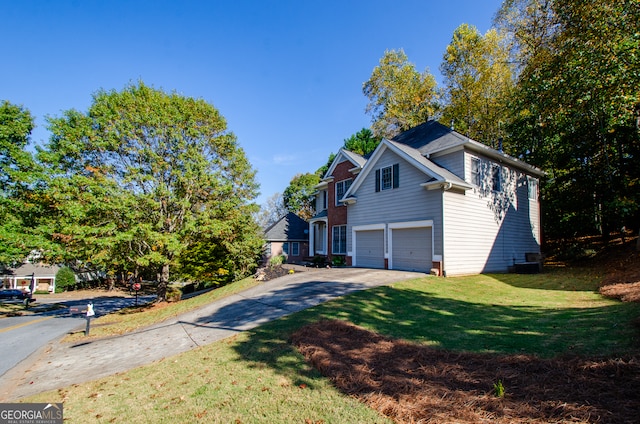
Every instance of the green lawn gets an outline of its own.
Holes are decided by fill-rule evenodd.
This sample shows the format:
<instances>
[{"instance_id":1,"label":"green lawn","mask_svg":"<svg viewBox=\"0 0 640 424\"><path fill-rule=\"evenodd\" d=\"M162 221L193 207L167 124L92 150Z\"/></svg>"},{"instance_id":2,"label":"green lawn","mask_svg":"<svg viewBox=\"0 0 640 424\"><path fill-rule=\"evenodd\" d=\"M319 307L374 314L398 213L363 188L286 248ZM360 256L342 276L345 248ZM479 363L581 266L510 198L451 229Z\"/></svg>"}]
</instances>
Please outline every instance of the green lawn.
<instances>
[{"instance_id":1,"label":"green lawn","mask_svg":"<svg viewBox=\"0 0 640 424\"><path fill-rule=\"evenodd\" d=\"M321 376L307 365L287 341L294 330L305 324L324 318L339 318L384 334L446 349L493 353L525 353L548 357L569 353L584 355L619 355L638 354L638 330L631 322L640 315L640 304L626 304L602 298L596 291L599 276L568 270L534 275L490 275L455 278L424 278L357 293L278 320L237 336L122 374L25 399L32 402L65 402L65 417L69 422L172 423L362 423L391 422L374 411L337 391Z\"/></svg>"}]
</instances>

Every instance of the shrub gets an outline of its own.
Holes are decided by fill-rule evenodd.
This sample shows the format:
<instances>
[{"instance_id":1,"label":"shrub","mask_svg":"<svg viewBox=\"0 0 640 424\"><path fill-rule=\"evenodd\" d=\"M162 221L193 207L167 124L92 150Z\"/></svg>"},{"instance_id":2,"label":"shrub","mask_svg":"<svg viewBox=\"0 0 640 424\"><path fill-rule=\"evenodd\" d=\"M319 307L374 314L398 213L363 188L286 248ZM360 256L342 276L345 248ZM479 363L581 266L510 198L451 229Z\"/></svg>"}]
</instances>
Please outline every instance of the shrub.
<instances>
[{"instance_id":1,"label":"shrub","mask_svg":"<svg viewBox=\"0 0 640 424\"><path fill-rule=\"evenodd\" d=\"M340 256L334 256L332 259L332 265L336 267L346 266L346 261L344 257Z\"/></svg>"},{"instance_id":2,"label":"shrub","mask_svg":"<svg viewBox=\"0 0 640 424\"><path fill-rule=\"evenodd\" d=\"M269 265L273 267L274 266L281 265L285 263L286 263L286 256L284 255L277 255L279 256L274 256L270 258L269 263Z\"/></svg>"},{"instance_id":3,"label":"shrub","mask_svg":"<svg viewBox=\"0 0 640 424\"><path fill-rule=\"evenodd\" d=\"M64 291L75 288L76 283L75 274L71 268L65 266L65 267L60 268L56 275L56 288Z\"/></svg>"},{"instance_id":4,"label":"shrub","mask_svg":"<svg viewBox=\"0 0 640 424\"><path fill-rule=\"evenodd\" d=\"M166 292L166 298L167 302L176 302L180 300L181 300L182 294L182 290L178 287L174 285L171 285L167 287Z\"/></svg>"}]
</instances>

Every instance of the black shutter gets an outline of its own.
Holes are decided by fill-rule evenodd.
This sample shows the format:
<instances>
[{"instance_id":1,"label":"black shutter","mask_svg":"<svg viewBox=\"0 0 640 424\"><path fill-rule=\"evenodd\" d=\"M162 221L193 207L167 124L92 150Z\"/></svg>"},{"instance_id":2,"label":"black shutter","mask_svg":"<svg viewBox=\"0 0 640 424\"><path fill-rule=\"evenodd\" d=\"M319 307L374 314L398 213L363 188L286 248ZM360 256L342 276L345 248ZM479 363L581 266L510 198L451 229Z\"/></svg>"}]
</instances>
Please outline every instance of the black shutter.
<instances>
[{"instance_id":1,"label":"black shutter","mask_svg":"<svg viewBox=\"0 0 640 424\"><path fill-rule=\"evenodd\" d=\"M399 186L399 164L394 164L393 167L393 188L398 188Z\"/></svg>"},{"instance_id":2,"label":"black shutter","mask_svg":"<svg viewBox=\"0 0 640 424\"><path fill-rule=\"evenodd\" d=\"M380 190L380 169L377 169L375 172L375 192L379 192Z\"/></svg>"}]
</instances>

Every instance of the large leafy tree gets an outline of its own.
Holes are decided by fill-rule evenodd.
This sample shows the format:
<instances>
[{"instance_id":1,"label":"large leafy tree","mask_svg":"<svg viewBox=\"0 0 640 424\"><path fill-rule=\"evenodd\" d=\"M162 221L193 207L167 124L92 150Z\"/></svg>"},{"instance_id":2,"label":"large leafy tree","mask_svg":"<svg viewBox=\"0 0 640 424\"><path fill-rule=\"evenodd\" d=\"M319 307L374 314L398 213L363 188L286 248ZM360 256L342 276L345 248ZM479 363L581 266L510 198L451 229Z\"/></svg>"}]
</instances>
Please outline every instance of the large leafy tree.
<instances>
[{"instance_id":1,"label":"large leafy tree","mask_svg":"<svg viewBox=\"0 0 640 424\"><path fill-rule=\"evenodd\" d=\"M425 122L430 118L434 116L437 110L437 90L435 78L426 70L421 73L416 70L414 64L410 63L404 51L400 50L386 50L377 67L375 67L370 78L363 85L363 91L369 102L365 111L372 116L372 129L375 136L390 138L405 130Z\"/></svg>"},{"instance_id":2,"label":"large leafy tree","mask_svg":"<svg viewBox=\"0 0 640 424\"><path fill-rule=\"evenodd\" d=\"M640 3L632 0L588 0L577 2L523 0L514 3L516 12L523 14L519 21L526 23L542 16L537 22L545 22L551 27L528 34L524 25L512 20L511 26L520 30L514 34L518 51L528 53L517 84L517 95L513 101L514 115L510 125L511 145L515 153L548 171L549 179L544 191L547 228L553 236L572 236L577 234L601 232L606 235L624 226L637 227L640 205L640 169L636 163L640 154L640 140L637 127L638 107L640 103L640 39Z\"/></svg>"},{"instance_id":3,"label":"large leafy tree","mask_svg":"<svg viewBox=\"0 0 640 424\"><path fill-rule=\"evenodd\" d=\"M217 243L226 247L214 253L220 256L235 236L234 231L255 232L254 226L239 218L252 215L257 188L253 171L234 135L227 130L225 121L216 108L204 101L158 90L139 82L120 91L98 90L87 113L69 110L62 117L50 119L51 141L38 153L48 172L48 198L55 213L45 226L54 239L64 245L67 255L110 269L132 270L158 275L158 299L164 301L171 268L179 263L185 253L204 243ZM221 265L216 270L230 265L228 261Z\"/></svg>"},{"instance_id":4,"label":"large leafy tree","mask_svg":"<svg viewBox=\"0 0 640 424\"><path fill-rule=\"evenodd\" d=\"M0 105L0 263L7 264L23 260L31 250L42 247L38 239L31 231L33 221L38 215L38 204L34 198L34 191L37 186L39 170L27 148L34 123L31 113L27 109L4 100Z\"/></svg>"},{"instance_id":5,"label":"large leafy tree","mask_svg":"<svg viewBox=\"0 0 640 424\"><path fill-rule=\"evenodd\" d=\"M314 200L315 186L319 183L320 177L316 174L307 173L295 175L291 180L289 185L285 190L283 194L283 199L284 205L287 210L296 214L306 220L310 219L315 213L315 204Z\"/></svg>"},{"instance_id":6,"label":"large leafy tree","mask_svg":"<svg viewBox=\"0 0 640 424\"><path fill-rule=\"evenodd\" d=\"M494 28L483 35L473 26L464 23L456 29L443 57L441 68L444 77L445 91L445 103L442 113L442 119L447 123L451 122L457 131L477 140L496 146L504 134L504 126L507 120L507 106L508 98L513 86L513 80L508 47L504 37Z\"/></svg>"}]
</instances>

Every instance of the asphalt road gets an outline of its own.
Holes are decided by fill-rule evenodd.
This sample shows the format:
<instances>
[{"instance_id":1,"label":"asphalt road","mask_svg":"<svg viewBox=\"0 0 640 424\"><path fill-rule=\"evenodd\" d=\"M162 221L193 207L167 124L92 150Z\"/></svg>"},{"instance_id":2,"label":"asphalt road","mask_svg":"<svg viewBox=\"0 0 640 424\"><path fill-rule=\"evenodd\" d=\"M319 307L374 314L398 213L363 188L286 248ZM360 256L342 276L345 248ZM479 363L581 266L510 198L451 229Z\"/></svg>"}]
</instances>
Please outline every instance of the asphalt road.
<instances>
[{"instance_id":1,"label":"asphalt road","mask_svg":"<svg viewBox=\"0 0 640 424\"><path fill-rule=\"evenodd\" d=\"M93 301L96 317L116 311L135 303L135 297L126 297L104 296L82 299L78 299L59 302L67 307L61 309L29 315L4 318L0 319L0 359L0 377L50 342L56 340L73 331L86 328L86 317L82 313L89 301ZM138 302L145 303L155 298L155 296L140 296ZM77 312L70 312L73 307ZM43 299L43 303L50 303Z\"/></svg>"}]
</instances>

